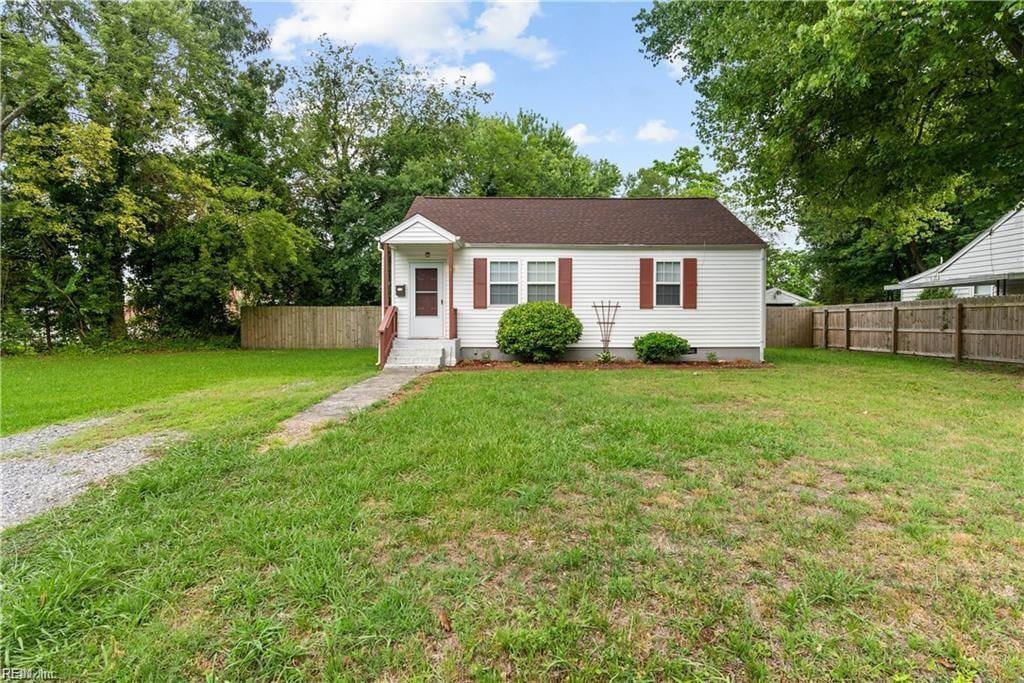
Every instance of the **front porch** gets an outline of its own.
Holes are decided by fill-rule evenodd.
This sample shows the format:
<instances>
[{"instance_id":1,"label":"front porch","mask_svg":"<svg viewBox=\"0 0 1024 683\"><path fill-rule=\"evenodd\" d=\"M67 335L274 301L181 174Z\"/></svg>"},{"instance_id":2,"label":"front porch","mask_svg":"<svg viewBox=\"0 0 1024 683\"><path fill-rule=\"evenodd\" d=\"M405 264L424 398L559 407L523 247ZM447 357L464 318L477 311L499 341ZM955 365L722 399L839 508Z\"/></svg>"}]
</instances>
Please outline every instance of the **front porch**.
<instances>
[{"instance_id":1,"label":"front porch","mask_svg":"<svg viewBox=\"0 0 1024 683\"><path fill-rule=\"evenodd\" d=\"M459 238L417 214L380 237L382 318L378 333L378 363L380 367L437 367L456 364L458 358L458 314L454 304L455 251L463 246Z\"/></svg>"}]
</instances>

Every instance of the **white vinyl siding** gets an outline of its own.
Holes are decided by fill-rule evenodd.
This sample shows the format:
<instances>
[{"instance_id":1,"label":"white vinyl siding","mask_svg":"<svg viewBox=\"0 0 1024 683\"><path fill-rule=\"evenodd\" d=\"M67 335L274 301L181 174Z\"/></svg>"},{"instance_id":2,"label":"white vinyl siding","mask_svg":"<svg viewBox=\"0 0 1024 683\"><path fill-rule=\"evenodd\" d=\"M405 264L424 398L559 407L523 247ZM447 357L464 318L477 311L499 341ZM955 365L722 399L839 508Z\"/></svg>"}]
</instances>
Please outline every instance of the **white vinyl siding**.
<instances>
[{"instance_id":1,"label":"white vinyl siding","mask_svg":"<svg viewBox=\"0 0 1024 683\"><path fill-rule=\"evenodd\" d=\"M439 249L446 248L447 240L426 224L422 223L413 223L400 233L388 240L392 246L408 244L411 245L436 245Z\"/></svg>"},{"instance_id":2,"label":"white vinyl siding","mask_svg":"<svg viewBox=\"0 0 1024 683\"><path fill-rule=\"evenodd\" d=\"M448 330L448 271L446 261L446 248L435 245L418 245L414 246L392 245L391 302L398 310L398 337L409 338L409 321L413 305L411 279L411 262L436 265L440 267L440 286L439 306L444 332ZM396 292L399 286L404 286L407 294L403 297L397 297ZM439 254L444 252L444 257L438 258ZM431 256L427 257L428 252Z\"/></svg>"},{"instance_id":3,"label":"white vinyl siding","mask_svg":"<svg viewBox=\"0 0 1024 683\"><path fill-rule=\"evenodd\" d=\"M518 303L518 291L519 287L518 276L518 263L514 261L489 261L489 304L498 306L507 305L514 305Z\"/></svg>"},{"instance_id":4,"label":"white vinyl siding","mask_svg":"<svg viewBox=\"0 0 1024 683\"><path fill-rule=\"evenodd\" d=\"M681 264L677 261L657 261L655 265L655 306L681 306Z\"/></svg>"},{"instance_id":5,"label":"white vinyl siding","mask_svg":"<svg viewBox=\"0 0 1024 683\"><path fill-rule=\"evenodd\" d=\"M946 265L941 268L941 279L952 279L997 273L1020 272L1024 271L1024 208L1010 216L966 250L950 258Z\"/></svg>"},{"instance_id":6,"label":"white vinyl siding","mask_svg":"<svg viewBox=\"0 0 1024 683\"><path fill-rule=\"evenodd\" d=\"M528 261L527 266L527 301L556 301L556 261Z\"/></svg>"},{"instance_id":7,"label":"white vinyl siding","mask_svg":"<svg viewBox=\"0 0 1024 683\"><path fill-rule=\"evenodd\" d=\"M904 281L909 284L922 284L922 289L901 289L901 300L907 301L916 299L925 287L941 287L943 281L954 281L975 278L982 281L995 275L1024 272L1024 209L1020 209L999 221L980 235L975 241L948 259L946 263ZM958 285L953 287L955 297L968 297L977 295L972 285ZM1015 287L1007 283L1007 288L1011 293Z\"/></svg>"},{"instance_id":8,"label":"white vinyl siding","mask_svg":"<svg viewBox=\"0 0 1024 683\"><path fill-rule=\"evenodd\" d=\"M959 286L951 287L954 298L968 298L974 296L974 286ZM915 301L923 293L924 289L908 289L901 291L900 301Z\"/></svg>"},{"instance_id":9,"label":"white vinyl siding","mask_svg":"<svg viewBox=\"0 0 1024 683\"><path fill-rule=\"evenodd\" d=\"M455 251L455 307L458 311L458 331L461 346L494 348L498 320L507 307L490 305L484 309L473 309L473 258L486 258L492 261L552 261L565 257L573 258L573 309L583 324L583 335L577 347L600 348L601 341L592 304L600 300L621 304L612 333L611 346L630 348L634 338L651 331L673 332L688 339L693 347L760 347L762 343L763 297L762 249L758 247L713 247L688 249L613 247L469 247ZM698 262L697 277L700 306L696 309L684 309L681 305L639 309L639 262L641 258L681 263L684 258L696 258ZM526 265L519 268L520 292L527 292Z\"/></svg>"}]
</instances>

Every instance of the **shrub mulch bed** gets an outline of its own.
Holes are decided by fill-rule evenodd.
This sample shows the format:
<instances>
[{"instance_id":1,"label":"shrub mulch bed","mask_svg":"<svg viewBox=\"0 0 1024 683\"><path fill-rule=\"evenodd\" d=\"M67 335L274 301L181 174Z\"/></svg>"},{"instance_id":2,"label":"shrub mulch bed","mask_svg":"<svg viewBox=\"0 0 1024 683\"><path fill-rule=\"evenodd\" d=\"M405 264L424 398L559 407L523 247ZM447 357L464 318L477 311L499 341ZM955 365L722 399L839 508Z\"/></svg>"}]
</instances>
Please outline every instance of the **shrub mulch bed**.
<instances>
[{"instance_id":1,"label":"shrub mulch bed","mask_svg":"<svg viewBox=\"0 0 1024 683\"><path fill-rule=\"evenodd\" d=\"M711 362L699 361L647 364L637 360L619 360L607 363L596 361L557 361L545 363L538 363L511 361L462 360L456 366L443 369L450 372L492 370L540 370L547 369L570 370L608 370L631 369L665 369L684 370L736 368L741 369L762 369L774 367L770 362L757 363L747 360L735 360Z\"/></svg>"}]
</instances>

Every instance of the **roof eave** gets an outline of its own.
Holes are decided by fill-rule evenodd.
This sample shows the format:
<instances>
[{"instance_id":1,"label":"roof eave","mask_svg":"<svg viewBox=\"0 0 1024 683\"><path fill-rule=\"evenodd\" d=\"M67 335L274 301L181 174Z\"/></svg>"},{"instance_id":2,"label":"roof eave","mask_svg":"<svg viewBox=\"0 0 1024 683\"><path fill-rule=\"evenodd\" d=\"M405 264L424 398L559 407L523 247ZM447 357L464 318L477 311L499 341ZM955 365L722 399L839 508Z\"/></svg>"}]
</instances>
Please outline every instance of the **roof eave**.
<instances>
[{"instance_id":1,"label":"roof eave","mask_svg":"<svg viewBox=\"0 0 1024 683\"><path fill-rule=\"evenodd\" d=\"M1024 280L1024 271L1020 272L1010 272L983 274L944 279L933 279L925 281L904 281L883 286L885 291L894 291L912 289L923 289L952 286L993 284L1005 280Z\"/></svg>"},{"instance_id":2,"label":"roof eave","mask_svg":"<svg viewBox=\"0 0 1024 683\"><path fill-rule=\"evenodd\" d=\"M714 248L758 249L767 248L765 243L698 243L657 244L635 243L570 243L556 242L534 243L465 241L465 247L510 248L553 248L608 249L612 248L619 249L691 249Z\"/></svg>"}]
</instances>

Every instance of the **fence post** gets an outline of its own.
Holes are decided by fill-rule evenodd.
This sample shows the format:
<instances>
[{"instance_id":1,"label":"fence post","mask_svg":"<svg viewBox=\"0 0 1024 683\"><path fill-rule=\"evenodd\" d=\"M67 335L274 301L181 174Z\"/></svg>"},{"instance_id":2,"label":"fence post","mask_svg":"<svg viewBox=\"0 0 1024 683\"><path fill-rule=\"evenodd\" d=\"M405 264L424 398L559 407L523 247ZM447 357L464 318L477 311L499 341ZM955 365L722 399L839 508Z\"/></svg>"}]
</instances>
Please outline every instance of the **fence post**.
<instances>
[{"instance_id":1,"label":"fence post","mask_svg":"<svg viewBox=\"0 0 1024 683\"><path fill-rule=\"evenodd\" d=\"M898 307L894 302L892 309L892 354L898 354L898 342L899 320L899 311Z\"/></svg>"},{"instance_id":2,"label":"fence post","mask_svg":"<svg viewBox=\"0 0 1024 683\"><path fill-rule=\"evenodd\" d=\"M846 306L844 320L845 324L845 349L848 351L850 348L850 308Z\"/></svg>"},{"instance_id":3,"label":"fence post","mask_svg":"<svg viewBox=\"0 0 1024 683\"><path fill-rule=\"evenodd\" d=\"M823 312L823 348L827 349L829 348L828 333L828 325L829 309L824 307Z\"/></svg>"},{"instance_id":4,"label":"fence post","mask_svg":"<svg viewBox=\"0 0 1024 683\"><path fill-rule=\"evenodd\" d=\"M963 304L959 302L955 305L954 326L954 357L956 362L962 361L962 347L963 311Z\"/></svg>"}]
</instances>

